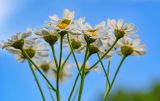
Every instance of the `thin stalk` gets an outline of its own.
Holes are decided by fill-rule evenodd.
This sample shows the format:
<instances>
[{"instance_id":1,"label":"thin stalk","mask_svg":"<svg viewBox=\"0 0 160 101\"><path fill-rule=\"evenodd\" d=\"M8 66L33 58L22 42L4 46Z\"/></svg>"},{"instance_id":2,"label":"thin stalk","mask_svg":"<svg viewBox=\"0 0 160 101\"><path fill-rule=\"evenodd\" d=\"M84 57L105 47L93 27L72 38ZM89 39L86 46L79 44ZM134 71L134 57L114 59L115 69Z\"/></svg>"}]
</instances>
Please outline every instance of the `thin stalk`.
<instances>
[{"instance_id":1,"label":"thin stalk","mask_svg":"<svg viewBox=\"0 0 160 101\"><path fill-rule=\"evenodd\" d=\"M79 77L80 73L82 69L83 68L81 68L77 75L73 86L71 92L69 96L68 101L70 101L75 88Z\"/></svg>"},{"instance_id":2,"label":"thin stalk","mask_svg":"<svg viewBox=\"0 0 160 101\"><path fill-rule=\"evenodd\" d=\"M71 51L72 54L77 67L77 68L79 72L79 67L78 62L76 58L75 54L72 47L69 36L69 33L67 33L67 37Z\"/></svg>"},{"instance_id":3,"label":"thin stalk","mask_svg":"<svg viewBox=\"0 0 160 101\"><path fill-rule=\"evenodd\" d=\"M57 101L61 101L59 87L59 75L61 68L62 55L62 51L63 47L62 49L63 43L63 36L61 36L60 39L60 54L59 63L59 67L57 69L57 76L56 80L57 80L56 84L57 92L56 90Z\"/></svg>"},{"instance_id":4,"label":"thin stalk","mask_svg":"<svg viewBox=\"0 0 160 101\"><path fill-rule=\"evenodd\" d=\"M69 96L68 101L70 101L75 88L79 77L80 73L81 72L83 68L81 68L78 73L77 75L73 86L71 92ZM87 61L89 57L88 55L87 59Z\"/></svg>"},{"instance_id":5,"label":"thin stalk","mask_svg":"<svg viewBox=\"0 0 160 101\"><path fill-rule=\"evenodd\" d=\"M58 64L56 55L55 50L53 45L50 45L50 46L52 50L53 57L57 68L58 68Z\"/></svg>"},{"instance_id":6,"label":"thin stalk","mask_svg":"<svg viewBox=\"0 0 160 101\"><path fill-rule=\"evenodd\" d=\"M34 66L42 76L47 82L53 91L57 91L56 90L47 78L42 72L39 68L32 60L28 55L24 49L21 49L22 52L28 60L28 61L34 65Z\"/></svg>"},{"instance_id":7,"label":"thin stalk","mask_svg":"<svg viewBox=\"0 0 160 101\"><path fill-rule=\"evenodd\" d=\"M77 89L76 90L76 91L73 96L73 101L75 101L76 98L79 90L80 88L80 86L79 85Z\"/></svg>"},{"instance_id":8,"label":"thin stalk","mask_svg":"<svg viewBox=\"0 0 160 101\"><path fill-rule=\"evenodd\" d=\"M111 62L111 60L108 61L108 62L108 64L107 73L109 77L110 68Z\"/></svg>"},{"instance_id":9,"label":"thin stalk","mask_svg":"<svg viewBox=\"0 0 160 101\"><path fill-rule=\"evenodd\" d=\"M54 101L54 98L51 90L46 81L47 88L49 93L52 100L53 101ZM48 74L48 73L49 72L45 72L46 78Z\"/></svg>"},{"instance_id":10,"label":"thin stalk","mask_svg":"<svg viewBox=\"0 0 160 101\"><path fill-rule=\"evenodd\" d=\"M79 92L78 101L81 101L81 98L84 84L85 76L85 72L84 71L86 63L88 58L87 53L88 55L88 46L90 45L87 45L85 54L84 59L84 61L81 68L82 68L82 72L81 81L80 88Z\"/></svg>"},{"instance_id":11,"label":"thin stalk","mask_svg":"<svg viewBox=\"0 0 160 101\"><path fill-rule=\"evenodd\" d=\"M44 94L41 87L37 77L35 73L33 68L32 67L31 63L28 61L29 65L30 68L35 80L39 90L42 97L43 101L46 101L45 98Z\"/></svg>"},{"instance_id":12,"label":"thin stalk","mask_svg":"<svg viewBox=\"0 0 160 101\"><path fill-rule=\"evenodd\" d=\"M124 56L120 62L117 69L115 73L112 81L111 84L110 88L106 91L104 98L104 101L107 101L107 98L112 88L118 73L123 63L126 58L126 56Z\"/></svg>"},{"instance_id":13,"label":"thin stalk","mask_svg":"<svg viewBox=\"0 0 160 101\"><path fill-rule=\"evenodd\" d=\"M111 51L118 41L118 39L116 39L114 43L112 45L107 51L95 64L88 69L90 70L96 66L107 54Z\"/></svg>"},{"instance_id":14,"label":"thin stalk","mask_svg":"<svg viewBox=\"0 0 160 101\"><path fill-rule=\"evenodd\" d=\"M100 63L102 67L105 74L106 78L109 88L110 88L110 83L109 79L108 74L102 61L100 60ZM98 58L100 59L100 57L98 53L97 54Z\"/></svg>"},{"instance_id":15,"label":"thin stalk","mask_svg":"<svg viewBox=\"0 0 160 101\"><path fill-rule=\"evenodd\" d=\"M109 78L110 66L110 59L108 62L108 65L107 72ZM110 88L110 87L107 81L106 82L106 91ZM107 92L104 93L106 94Z\"/></svg>"},{"instance_id":16,"label":"thin stalk","mask_svg":"<svg viewBox=\"0 0 160 101\"><path fill-rule=\"evenodd\" d=\"M53 101L54 101L54 96L53 98L52 92L49 87L47 84L47 87L51 98L52 100Z\"/></svg>"},{"instance_id":17,"label":"thin stalk","mask_svg":"<svg viewBox=\"0 0 160 101\"><path fill-rule=\"evenodd\" d=\"M70 52L67 57L63 63L61 67L61 71L64 67L64 66L71 55L71 52Z\"/></svg>"}]
</instances>

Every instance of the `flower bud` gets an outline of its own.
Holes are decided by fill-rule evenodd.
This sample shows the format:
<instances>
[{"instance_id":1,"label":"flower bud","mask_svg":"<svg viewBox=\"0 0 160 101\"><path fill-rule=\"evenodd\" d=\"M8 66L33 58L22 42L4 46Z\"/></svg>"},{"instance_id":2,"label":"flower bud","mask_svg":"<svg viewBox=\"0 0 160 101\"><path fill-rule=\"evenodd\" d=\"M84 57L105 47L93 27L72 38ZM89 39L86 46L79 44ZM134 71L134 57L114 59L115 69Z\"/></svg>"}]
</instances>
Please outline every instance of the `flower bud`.
<instances>
[{"instance_id":1,"label":"flower bud","mask_svg":"<svg viewBox=\"0 0 160 101\"><path fill-rule=\"evenodd\" d=\"M98 48L93 45L89 45L89 54L91 55L98 52L100 50Z\"/></svg>"},{"instance_id":2,"label":"flower bud","mask_svg":"<svg viewBox=\"0 0 160 101\"><path fill-rule=\"evenodd\" d=\"M127 56L131 55L134 51L134 49L130 46L123 46L121 47L121 51L123 55L123 56Z\"/></svg>"},{"instance_id":3,"label":"flower bud","mask_svg":"<svg viewBox=\"0 0 160 101\"><path fill-rule=\"evenodd\" d=\"M73 39L71 39L71 44L73 49L77 49L81 47L82 43L80 41Z\"/></svg>"},{"instance_id":4,"label":"flower bud","mask_svg":"<svg viewBox=\"0 0 160 101\"><path fill-rule=\"evenodd\" d=\"M49 64L43 64L39 67L45 72L49 72L48 71L50 67L49 66Z\"/></svg>"},{"instance_id":5,"label":"flower bud","mask_svg":"<svg viewBox=\"0 0 160 101\"><path fill-rule=\"evenodd\" d=\"M84 34L84 38L88 45L89 44L90 44L96 41L96 39L95 39L90 36L86 34Z\"/></svg>"},{"instance_id":6,"label":"flower bud","mask_svg":"<svg viewBox=\"0 0 160 101\"><path fill-rule=\"evenodd\" d=\"M114 32L116 38L119 39L123 37L124 37L125 33L125 32L126 31L122 30L115 29Z\"/></svg>"},{"instance_id":7,"label":"flower bud","mask_svg":"<svg viewBox=\"0 0 160 101\"><path fill-rule=\"evenodd\" d=\"M13 47L17 49L22 49L24 44L24 40L19 40L15 42L12 44L12 48Z\"/></svg>"}]
</instances>

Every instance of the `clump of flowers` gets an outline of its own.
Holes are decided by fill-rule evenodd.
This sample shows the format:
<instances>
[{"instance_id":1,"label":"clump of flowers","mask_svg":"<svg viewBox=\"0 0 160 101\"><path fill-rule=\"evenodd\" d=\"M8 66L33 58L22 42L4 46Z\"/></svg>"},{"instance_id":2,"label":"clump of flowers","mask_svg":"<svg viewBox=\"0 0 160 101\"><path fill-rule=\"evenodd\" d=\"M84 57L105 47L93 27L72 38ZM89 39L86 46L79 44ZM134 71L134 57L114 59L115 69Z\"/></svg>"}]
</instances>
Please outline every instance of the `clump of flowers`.
<instances>
[{"instance_id":1,"label":"clump of flowers","mask_svg":"<svg viewBox=\"0 0 160 101\"><path fill-rule=\"evenodd\" d=\"M74 76L72 72L72 67L76 67L78 71L77 75L72 87L69 95L68 93L68 101L70 101L74 92L79 79L81 80L79 89L78 94L78 101L81 101L81 97L83 93L83 89L85 80L85 78L90 72L103 70L104 73L107 80L103 82L106 83L106 91L104 95L104 101L108 101L108 97L122 65L126 58L130 56L141 56L146 53L145 46L141 42L136 33L137 31L134 25L126 23L121 19L117 20L111 19L106 20L108 21L103 21L99 24L93 27L89 23L85 22L85 18L83 17L78 19L74 19L74 12L67 9L65 9L62 18L60 18L56 15L50 16L51 20L47 22L46 26L39 30L34 31L30 30L14 35L6 41L2 41L0 45L1 48L6 50L14 55L18 61L22 63L26 61L28 63L37 85L42 96L43 101L46 101L45 96L35 72L39 72L47 83L48 89L52 98L54 98L51 92L51 90L55 92L57 101L61 101L60 87L63 82L67 80L71 77ZM110 65L105 66L102 61L106 59L109 65L112 60L113 55L117 53L122 58L113 77L110 77L109 73ZM92 55L97 55L97 58L94 58L96 62L93 63L89 63L90 57L94 56ZM78 60L76 54L81 54L83 59L80 64ZM53 85L48 78L49 77L54 79L56 83ZM74 61L72 64L70 61L70 57L73 57ZM52 58L51 60L48 53L52 53ZM68 53L67 58L63 55ZM52 52L48 52L50 48Z\"/></svg>"}]
</instances>

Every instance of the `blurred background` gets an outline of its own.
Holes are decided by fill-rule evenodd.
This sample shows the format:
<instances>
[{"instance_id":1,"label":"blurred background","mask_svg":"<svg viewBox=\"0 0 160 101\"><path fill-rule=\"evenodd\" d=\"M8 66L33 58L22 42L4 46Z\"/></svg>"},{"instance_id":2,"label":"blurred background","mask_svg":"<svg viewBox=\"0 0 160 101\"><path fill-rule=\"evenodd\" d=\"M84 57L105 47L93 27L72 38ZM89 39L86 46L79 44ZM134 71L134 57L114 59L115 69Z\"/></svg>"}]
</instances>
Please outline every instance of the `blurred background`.
<instances>
[{"instance_id":1,"label":"blurred background","mask_svg":"<svg viewBox=\"0 0 160 101\"><path fill-rule=\"evenodd\" d=\"M85 16L87 22L91 23L91 25L95 25L108 18L118 19L120 18L124 19L128 23L134 23L138 30L138 34L143 43L146 45L147 53L145 56L139 57L129 57L124 63L119 73L118 77L116 81L110 97L110 101L160 101L160 69L159 65L160 61L160 50L159 46L160 38L160 12L159 14L160 6L160 0L0 0L0 40L4 40L8 38L17 32L25 31L27 27L28 28L38 29L43 27L45 21L49 20L48 16L55 14L62 17L62 13L65 8L75 11L76 18L83 17ZM17 62L14 56L8 53L4 50L0 50L0 101L41 101L41 97L38 90L31 73L27 63L21 64ZM82 101L101 101L103 97L105 90L105 76L102 70L98 73L92 72L86 79L83 94ZM67 81L61 84L61 89L62 101L67 101L66 100L73 84L74 79L77 72L74 72L73 77ZM112 60L111 65L111 80L116 68L121 58L115 55ZM50 97L46 89L45 82L39 74L37 73L44 90L46 93L47 101L51 101ZM90 63L91 65L94 59L90 59ZM107 61L105 59L104 63L107 65ZM50 80L55 84L54 80ZM71 58L70 61L74 61ZM81 58L78 59L81 60Z\"/></svg>"}]
</instances>

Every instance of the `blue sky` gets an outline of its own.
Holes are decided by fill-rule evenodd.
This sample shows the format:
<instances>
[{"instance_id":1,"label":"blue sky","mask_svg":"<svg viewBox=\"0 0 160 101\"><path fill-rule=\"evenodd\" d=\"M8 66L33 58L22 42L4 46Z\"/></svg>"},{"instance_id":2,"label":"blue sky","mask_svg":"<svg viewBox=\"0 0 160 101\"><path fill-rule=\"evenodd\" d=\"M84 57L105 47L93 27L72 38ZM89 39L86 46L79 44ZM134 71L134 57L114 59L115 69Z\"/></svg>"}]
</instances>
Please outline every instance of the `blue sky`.
<instances>
[{"instance_id":1,"label":"blue sky","mask_svg":"<svg viewBox=\"0 0 160 101\"><path fill-rule=\"evenodd\" d=\"M6 39L15 33L21 31L25 31L26 28L31 28L36 29L40 28L44 26L44 22L49 19L48 16L53 14L57 14L60 16L65 8L67 8L75 11L76 17L77 18L85 16L87 21L93 25L95 25L102 21L108 18L113 18L117 19L122 18L127 22L131 22L135 24L138 29L138 33L143 43L146 45L147 53L145 56L139 57L130 57L126 60L121 69L116 82L115 88L122 87L129 88L133 90L147 90L152 83L160 81L160 70L159 66L160 56L159 54L160 50L159 46L160 34L159 27L160 19L159 21L160 15L159 11L160 9L160 1L156 0L0 0L0 40ZM6 53L4 50L0 50L0 65L1 70L0 77L0 90L1 88L0 96L1 94L0 100L3 101L40 101L41 97L34 82L33 78L28 67L27 63L22 64L18 63L14 57L10 54ZM103 72L98 73L90 73L86 80L85 85L83 96L83 101L89 100L93 100L97 94L102 93L105 87L105 78ZM63 97L62 99L66 99L70 90L70 88L74 79L74 76L72 79L63 84L62 84L61 88ZM111 72L112 71L113 73L117 65L121 58L116 56L113 59ZM43 84L45 90L45 84L44 80L40 80ZM49 95L47 97L48 101L50 101ZM41 76L38 77L41 78ZM44 91L47 92L47 90Z\"/></svg>"}]
</instances>

